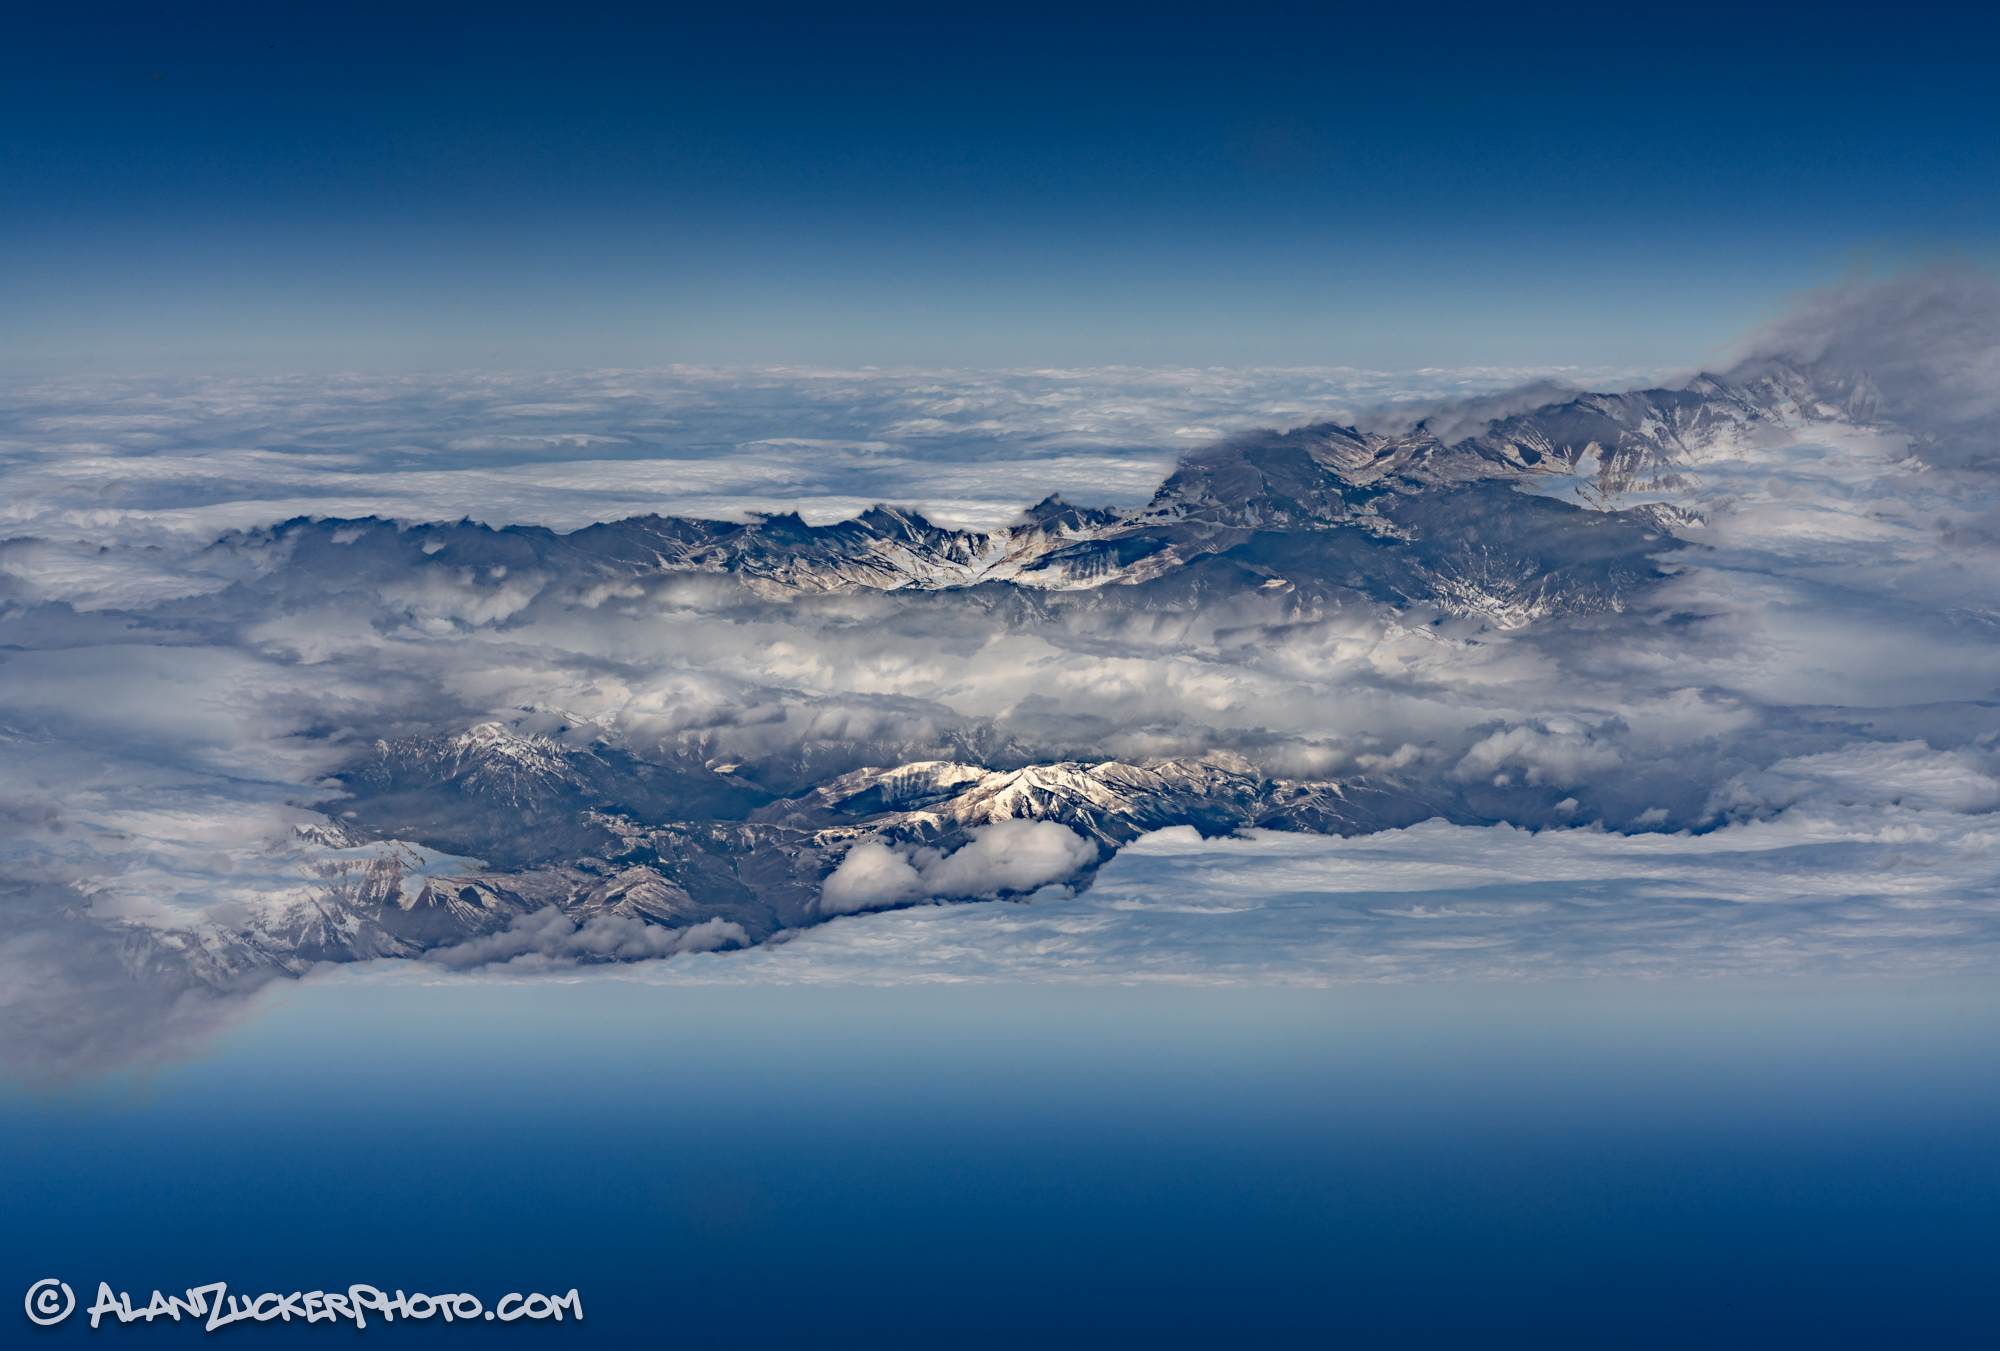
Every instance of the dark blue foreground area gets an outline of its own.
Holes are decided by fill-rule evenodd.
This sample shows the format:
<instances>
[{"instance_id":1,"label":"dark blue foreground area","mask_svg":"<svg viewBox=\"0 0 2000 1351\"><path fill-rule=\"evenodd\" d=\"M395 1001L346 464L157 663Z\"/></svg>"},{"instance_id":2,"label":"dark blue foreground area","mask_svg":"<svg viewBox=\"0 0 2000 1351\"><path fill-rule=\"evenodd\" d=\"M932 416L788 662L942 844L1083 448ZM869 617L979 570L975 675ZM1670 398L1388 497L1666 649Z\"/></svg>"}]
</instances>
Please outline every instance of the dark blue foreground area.
<instances>
[{"instance_id":1,"label":"dark blue foreground area","mask_svg":"<svg viewBox=\"0 0 2000 1351\"><path fill-rule=\"evenodd\" d=\"M594 979L572 985L333 986L303 991L201 1062L141 1088L6 1103L5 1341L23 1345L418 1345L775 1347L1256 1346L1808 1347L1991 1346L2000 1320L2000 1001L1991 982L1826 981L1367 987L1325 991L1009 987L663 988ZM19 1301L41 1276L67 1279L86 1306L101 1278L136 1298L222 1279L246 1293L369 1285L430 1292L581 1291L585 1322L242 1323L209 1334L186 1322L33 1329Z\"/></svg>"}]
</instances>

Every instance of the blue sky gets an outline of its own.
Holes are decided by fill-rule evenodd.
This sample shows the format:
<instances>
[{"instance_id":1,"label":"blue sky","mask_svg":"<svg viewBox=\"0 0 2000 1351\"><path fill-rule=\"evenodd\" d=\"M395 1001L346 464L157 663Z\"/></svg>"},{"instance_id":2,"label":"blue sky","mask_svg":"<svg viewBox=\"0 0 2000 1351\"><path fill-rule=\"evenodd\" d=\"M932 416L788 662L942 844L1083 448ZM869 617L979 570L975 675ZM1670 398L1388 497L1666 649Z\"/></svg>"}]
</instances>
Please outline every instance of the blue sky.
<instances>
[{"instance_id":1,"label":"blue sky","mask_svg":"<svg viewBox=\"0 0 2000 1351\"><path fill-rule=\"evenodd\" d=\"M995 7L944 9L789 7L183 7L142 4L43 9L17 24L5 58L0 363L15 370L558 368L685 361L862 364L1678 364L1698 361L1799 289L1871 255L1989 247L1995 220L1991 17L1922 25L1786 5L1617 12L1604 7Z\"/></svg>"}]
</instances>

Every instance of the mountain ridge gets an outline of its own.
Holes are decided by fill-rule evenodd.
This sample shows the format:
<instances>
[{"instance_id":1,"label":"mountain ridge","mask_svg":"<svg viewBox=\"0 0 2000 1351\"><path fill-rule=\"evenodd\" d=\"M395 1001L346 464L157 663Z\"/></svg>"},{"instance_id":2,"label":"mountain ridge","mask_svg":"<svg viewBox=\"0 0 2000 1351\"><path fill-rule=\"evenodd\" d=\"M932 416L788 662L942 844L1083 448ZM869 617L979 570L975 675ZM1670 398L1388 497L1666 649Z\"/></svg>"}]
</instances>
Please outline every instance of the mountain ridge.
<instances>
[{"instance_id":1,"label":"mountain ridge","mask_svg":"<svg viewBox=\"0 0 2000 1351\"><path fill-rule=\"evenodd\" d=\"M1689 482L1705 454L1874 415L1878 401L1863 379L1822 389L1809 371L1773 363L1741 381L1701 375L1682 389L1592 393L1485 420L1474 434L1446 441L1421 422L1392 433L1330 423L1238 436L1186 457L1143 508L1080 507L1050 495L997 532L947 529L908 509L879 504L847 520L814 527L793 511L732 522L645 515L560 534L541 528L299 519L216 547L263 550L272 575L414 597L455 590L459 608L422 623L498 630L539 597L591 609L645 581L688 574L724 578L770 600L868 591L973 608L1013 597L1022 623L1059 622L1066 605L1139 612L1270 599L1302 617L1363 603L1431 623L1456 615L1506 631L1564 617L1619 613L1665 574L1662 559L1685 546ZM517 732L497 722L379 741L343 769L329 820L296 836L302 874L319 879L215 947L237 965L443 954L552 913L573 925L646 925L713 946L763 942L825 920L831 879L851 897L864 862L882 876L880 906L937 898L1027 898L1044 885L1086 886L1100 864L1142 832L1185 825L1213 835L1251 828L1354 834L1440 817L1469 824L1492 819L1457 797L1387 771L1286 779L1224 758L1035 757L961 743L888 764L719 765L688 749L641 756L572 719L555 735ZM980 891L970 862L950 873L957 891L921 893L954 860L997 858L1032 841L1013 822L1058 829L1062 872L992 871L1008 881Z\"/></svg>"}]
</instances>

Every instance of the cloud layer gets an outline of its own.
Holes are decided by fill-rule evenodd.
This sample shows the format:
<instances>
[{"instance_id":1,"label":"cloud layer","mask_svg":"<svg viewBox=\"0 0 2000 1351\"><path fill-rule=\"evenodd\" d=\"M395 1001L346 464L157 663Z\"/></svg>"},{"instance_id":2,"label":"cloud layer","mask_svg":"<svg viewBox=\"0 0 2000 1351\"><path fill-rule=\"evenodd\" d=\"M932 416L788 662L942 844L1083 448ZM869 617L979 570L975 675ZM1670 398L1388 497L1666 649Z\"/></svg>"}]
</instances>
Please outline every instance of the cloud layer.
<instances>
[{"instance_id":1,"label":"cloud layer","mask_svg":"<svg viewBox=\"0 0 2000 1351\"><path fill-rule=\"evenodd\" d=\"M0 532L111 546L202 545L229 529L253 529L300 515L537 524L561 531L646 512L739 519L748 511L798 511L815 524L846 518L880 500L918 505L941 524L993 526L1052 491L1095 504L1143 502L1180 454L1247 427L1301 425L1377 404L1484 392L1552 373L1500 368L1389 373L1341 368L1252 371L1191 370L903 371L679 367L666 370L563 374L172 380L128 378L17 380L0 388L0 470L9 485ZM132 559L112 568L72 562L76 575L60 581L47 561L36 572L56 585L144 587ZM1593 368L1559 373L1575 383L1629 378L1641 372ZM150 581L156 595L172 592L172 567Z\"/></svg>"},{"instance_id":2,"label":"cloud layer","mask_svg":"<svg viewBox=\"0 0 2000 1351\"><path fill-rule=\"evenodd\" d=\"M492 379L48 383L11 390L1 451L11 537L0 544L0 868L7 880L5 1060L21 1071L116 1063L187 1043L279 972L243 943L334 885L391 874L412 902L482 885L492 861L404 836L351 847L323 833L351 811L334 776L377 743L481 728L794 795L864 766L1188 761L1263 780L1370 779L1458 804L1458 820L1345 839L1161 832L1125 849L1080 896L1063 890L1098 847L1055 822L992 818L946 848L910 840L856 844L826 882L820 926L748 953L741 927L528 909L485 937L436 951L433 966L526 969L663 957L686 978L1346 979L1465 975L1946 967L1988 960L1987 822L2000 800L2000 518L1982 390L2000 316L1985 278L1952 272L1822 296L1758 341L1739 373L1821 359L1846 404L1691 448L1668 495L1686 519L1663 580L1619 610L1502 629L1466 616L1361 598L1305 610L1277 577L1227 598L1124 607L1113 594L779 592L724 575L672 571L613 583L499 553L505 538L437 521L531 522L558 531L643 509L723 516L801 506L809 519L838 519L878 499L926 505L948 520L1000 522L1053 489L1085 504L1142 502L1180 453L1219 434L1402 400L1472 431L1517 408L1504 386L1608 373L1115 372L935 373L709 371ZM1580 475L1536 486L1581 502L1597 489ZM637 895L654 882L621 873L605 894Z\"/></svg>"}]
</instances>

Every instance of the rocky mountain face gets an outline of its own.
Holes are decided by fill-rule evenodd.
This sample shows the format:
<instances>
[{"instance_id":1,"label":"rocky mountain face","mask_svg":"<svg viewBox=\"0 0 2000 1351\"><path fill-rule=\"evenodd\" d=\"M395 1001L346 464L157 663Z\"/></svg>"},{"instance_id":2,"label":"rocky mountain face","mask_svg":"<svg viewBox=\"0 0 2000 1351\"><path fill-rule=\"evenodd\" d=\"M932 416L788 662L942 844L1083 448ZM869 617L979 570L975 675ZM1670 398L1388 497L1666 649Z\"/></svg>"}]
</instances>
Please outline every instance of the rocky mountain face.
<instances>
[{"instance_id":1,"label":"rocky mountain face","mask_svg":"<svg viewBox=\"0 0 2000 1351\"><path fill-rule=\"evenodd\" d=\"M1188 458L1141 510L1090 509L1049 498L995 533L942 529L913 512L880 506L839 524L812 527L793 514L735 523L645 516L558 535L544 529L302 520L216 546L270 555L303 584L417 588L432 571L493 596L496 615L520 578L556 579L584 600L660 574L725 575L765 596L890 591L1047 620L1076 605L1136 611L1225 604L1248 594L1283 595L1304 609L1356 600L1518 628L1559 616L1614 611L1656 580L1688 510L1675 495L1704 454L1817 421L1864 421L1873 411L1865 381L1829 389L1791 368L1773 367L1744 382L1702 377L1683 389L1588 395L1494 420L1450 443L1421 425L1393 435L1328 424L1238 438ZM992 889L949 894L1019 896L1047 883L1078 887L1121 845L1145 831L1184 824L1213 835L1247 827L1355 834L1433 818L1480 819L1460 802L1384 773L1333 779L1273 780L1225 759L1027 761L1003 748L963 742L953 756L812 772L637 755L564 727L532 736L492 724L380 742L346 768L331 825L301 828L297 893L229 938L229 962L300 967L313 961L420 955L500 934L552 910L573 926L644 926L722 946L756 943L828 918L822 891L851 862L908 872L882 903L905 901L930 868L975 847L996 860ZM1059 877L1007 863L1003 822L1052 822L1076 838Z\"/></svg>"}]
</instances>

